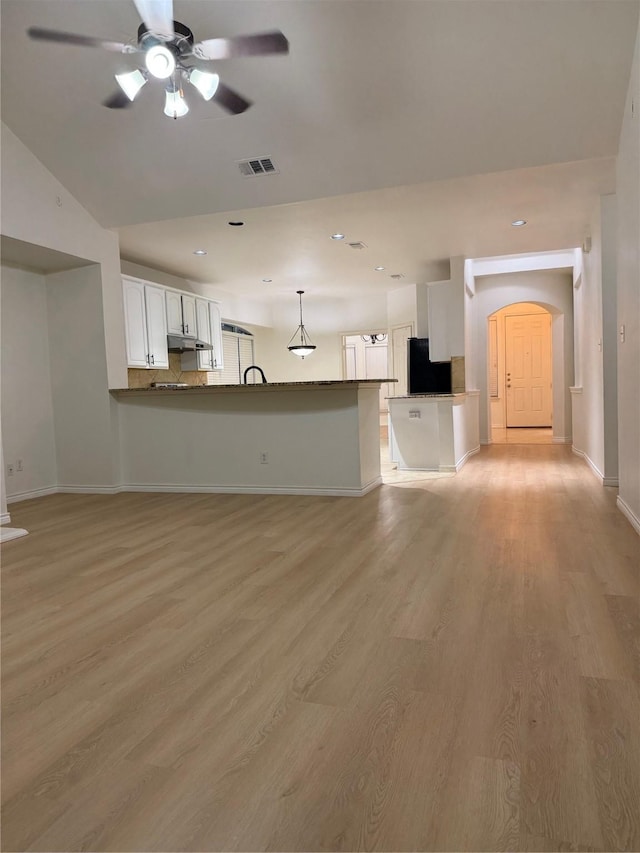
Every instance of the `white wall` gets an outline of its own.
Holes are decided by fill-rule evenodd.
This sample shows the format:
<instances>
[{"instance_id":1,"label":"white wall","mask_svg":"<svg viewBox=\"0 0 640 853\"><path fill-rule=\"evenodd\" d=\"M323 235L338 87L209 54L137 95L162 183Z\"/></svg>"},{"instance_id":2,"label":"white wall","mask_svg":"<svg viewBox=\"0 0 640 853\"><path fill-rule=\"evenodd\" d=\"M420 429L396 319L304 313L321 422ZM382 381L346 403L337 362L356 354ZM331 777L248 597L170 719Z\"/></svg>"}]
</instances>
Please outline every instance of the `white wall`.
<instances>
[{"instance_id":1,"label":"white wall","mask_svg":"<svg viewBox=\"0 0 640 853\"><path fill-rule=\"evenodd\" d=\"M481 277L476 277L471 342L471 351L466 354L467 359L471 358L476 363L476 377L480 394L480 439L482 443L490 443L489 416L490 401L487 384L487 317L509 304L520 302L533 302L541 305L552 313L553 382L553 439L559 442L569 441L571 437L571 402L569 388L573 383L573 332L572 271L547 271L543 270Z\"/></svg>"},{"instance_id":2,"label":"white wall","mask_svg":"<svg viewBox=\"0 0 640 853\"><path fill-rule=\"evenodd\" d=\"M618 412L619 434L619 505L640 533L640 31L639 27L621 134L617 164L618 236L618 284L617 299L618 325L625 325L625 342L618 341Z\"/></svg>"},{"instance_id":3,"label":"white wall","mask_svg":"<svg viewBox=\"0 0 640 853\"><path fill-rule=\"evenodd\" d=\"M574 406L573 412L575 428L573 445L575 449L584 455L591 466L600 477L604 479L604 415L603 411L604 391L603 365L602 276L602 211L599 199L592 213L590 224L591 250L583 255L583 266L578 298L574 305L575 319L580 331L580 352L576 372L581 392L573 396Z\"/></svg>"},{"instance_id":4,"label":"white wall","mask_svg":"<svg viewBox=\"0 0 640 853\"><path fill-rule=\"evenodd\" d=\"M127 382L124 325L118 239L116 234L101 227L61 184L3 123L1 127L2 191L1 202L2 234L32 244L49 248L98 263L100 268L104 323L102 335L106 342L107 365L110 388L126 387Z\"/></svg>"},{"instance_id":5,"label":"white wall","mask_svg":"<svg viewBox=\"0 0 640 853\"><path fill-rule=\"evenodd\" d=\"M115 404L108 392L106 351L102 331L104 327L101 276L98 264L47 276L47 300L52 392L59 486L69 489L96 487L107 490L120 484L117 460L117 434Z\"/></svg>"},{"instance_id":6,"label":"white wall","mask_svg":"<svg viewBox=\"0 0 640 853\"><path fill-rule=\"evenodd\" d=\"M53 404L51 390L46 277L29 271L3 266L1 270L0 291L1 323L0 355L1 363L1 402L4 463L16 465L18 459L23 460L23 471L5 479L7 498L50 490L56 487L57 481Z\"/></svg>"},{"instance_id":7,"label":"white wall","mask_svg":"<svg viewBox=\"0 0 640 853\"><path fill-rule=\"evenodd\" d=\"M417 320L417 300L416 285L412 284L387 293L387 319L389 328L411 324L416 328Z\"/></svg>"},{"instance_id":8,"label":"white wall","mask_svg":"<svg viewBox=\"0 0 640 853\"><path fill-rule=\"evenodd\" d=\"M602 330L603 352L603 406L604 428L604 480L606 484L618 485L618 408L617 385L617 228L617 199L615 195L608 195L601 198L602 275Z\"/></svg>"}]
</instances>

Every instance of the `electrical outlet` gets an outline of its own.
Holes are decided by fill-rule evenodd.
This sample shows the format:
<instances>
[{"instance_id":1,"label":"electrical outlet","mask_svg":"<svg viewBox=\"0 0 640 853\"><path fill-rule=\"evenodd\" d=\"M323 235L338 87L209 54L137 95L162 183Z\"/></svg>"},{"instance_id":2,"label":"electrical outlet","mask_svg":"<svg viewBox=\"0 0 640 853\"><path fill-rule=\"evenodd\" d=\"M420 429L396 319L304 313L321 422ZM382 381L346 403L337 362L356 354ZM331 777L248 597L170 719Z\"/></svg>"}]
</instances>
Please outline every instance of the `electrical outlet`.
<instances>
[{"instance_id":1,"label":"electrical outlet","mask_svg":"<svg viewBox=\"0 0 640 853\"><path fill-rule=\"evenodd\" d=\"M16 466L16 470L19 472L22 472L23 470L23 460L18 458Z\"/></svg>"},{"instance_id":2,"label":"electrical outlet","mask_svg":"<svg viewBox=\"0 0 640 853\"><path fill-rule=\"evenodd\" d=\"M268 464L268 456L267 452L261 452L260 455L260 463L263 464Z\"/></svg>"},{"instance_id":3,"label":"electrical outlet","mask_svg":"<svg viewBox=\"0 0 640 853\"><path fill-rule=\"evenodd\" d=\"M13 476L14 474L14 464L12 463L8 463L7 466L7 475L9 476Z\"/></svg>"}]
</instances>

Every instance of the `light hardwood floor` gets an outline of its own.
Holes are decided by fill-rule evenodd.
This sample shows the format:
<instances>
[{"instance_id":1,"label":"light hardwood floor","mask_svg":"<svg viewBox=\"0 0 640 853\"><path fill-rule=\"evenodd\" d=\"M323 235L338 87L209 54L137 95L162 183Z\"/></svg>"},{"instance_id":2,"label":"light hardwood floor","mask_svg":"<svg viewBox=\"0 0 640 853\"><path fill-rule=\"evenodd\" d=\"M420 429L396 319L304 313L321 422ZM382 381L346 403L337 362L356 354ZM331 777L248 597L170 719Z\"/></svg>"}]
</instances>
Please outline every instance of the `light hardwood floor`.
<instances>
[{"instance_id":1,"label":"light hardwood floor","mask_svg":"<svg viewBox=\"0 0 640 853\"><path fill-rule=\"evenodd\" d=\"M604 488L567 446L484 447L456 477L382 487L362 498L181 495L55 496L11 505L12 523L31 532L3 547L3 851L434 850L640 850L640 622L638 610L640 540L615 505L615 490Z\"/></svg>"}]
</instances>

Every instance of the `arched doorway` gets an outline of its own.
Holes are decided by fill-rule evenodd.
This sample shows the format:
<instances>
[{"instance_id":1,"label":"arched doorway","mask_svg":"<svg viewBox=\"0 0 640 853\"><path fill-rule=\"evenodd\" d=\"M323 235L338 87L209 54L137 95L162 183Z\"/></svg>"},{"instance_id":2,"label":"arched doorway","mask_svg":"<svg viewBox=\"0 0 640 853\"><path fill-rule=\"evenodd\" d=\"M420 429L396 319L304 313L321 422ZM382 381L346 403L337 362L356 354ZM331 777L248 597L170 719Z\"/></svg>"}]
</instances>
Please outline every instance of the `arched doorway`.
<instances>
[{"instance_id":1,"label":"arched doorway","mask_svg":"<svg viewBox=\"0 0 640 853\"><path fill-rule=\"evenodd\" d=\"M489 414L491 441L497 443L521 442L552 443L553 400L552 367L553 363L551 314L544 306L531 302L519 302L505 306L487 317L488 328L487 387L489 394Z\"/></svg>"}]
</instances>

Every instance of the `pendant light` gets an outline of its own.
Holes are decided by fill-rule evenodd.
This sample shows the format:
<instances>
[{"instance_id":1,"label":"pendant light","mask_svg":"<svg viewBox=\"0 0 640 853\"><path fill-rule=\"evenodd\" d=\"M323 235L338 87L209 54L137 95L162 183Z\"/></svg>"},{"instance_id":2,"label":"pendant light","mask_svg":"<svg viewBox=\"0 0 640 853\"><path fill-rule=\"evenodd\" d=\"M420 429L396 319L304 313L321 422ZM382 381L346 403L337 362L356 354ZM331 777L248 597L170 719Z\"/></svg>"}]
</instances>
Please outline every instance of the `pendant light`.
<instances>
[{"instance_id":1,"label":"pendant light","mask_svg":"<svg viewBox=\"0 0 640 853\"><path fill-rule=\"evenodd\" d=\"M311 342L303 323L302 308L302 296L305 291L299 290L298 292L300 303L300 323L293 335L288 346L288 350L294 354L300 356L303 360L304 357L313 353L316 348Z\"/></svg>"}]
</instances>

